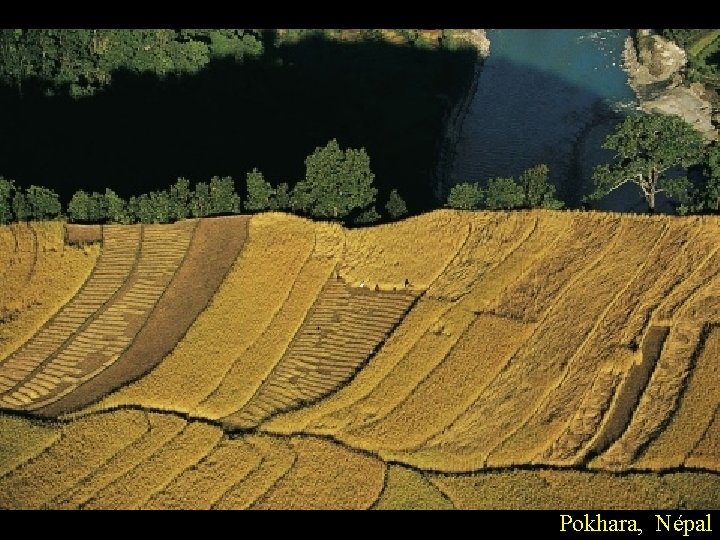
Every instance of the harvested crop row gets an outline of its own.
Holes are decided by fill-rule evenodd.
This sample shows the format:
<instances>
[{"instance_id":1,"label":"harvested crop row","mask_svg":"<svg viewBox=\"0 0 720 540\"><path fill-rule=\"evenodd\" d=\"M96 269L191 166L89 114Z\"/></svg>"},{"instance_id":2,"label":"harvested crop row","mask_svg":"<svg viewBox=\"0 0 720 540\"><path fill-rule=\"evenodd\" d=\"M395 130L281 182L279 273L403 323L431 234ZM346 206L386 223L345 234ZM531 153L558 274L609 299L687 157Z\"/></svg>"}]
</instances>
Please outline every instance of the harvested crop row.
<instances>
[{"instance_id":1,"label":"harvested crop row","mask_svg":"<svg viewBox=\"0 0 720 540\"><path fill-rule=\"evenodd\" d=\"M635 463L638 467L655 469L679 466L683 464L712 421L714 412L720 402L720 386L718 382L720 375L718 360L720 356L720 327L715 326L709 331L702 350L696 360L696 364L689 377L679 405L667 427L653 440L639 459Z\"/></svg>"},{"instance_id":2,"label":"harvested crop row","mask_svg":"<svg viewBox=\"0 0 720 540\"><path fill-rule=\"evenodd\" d=\"M443 271L461 247L467 238L470 213L450 210L441 210L428 215L413 217L399 222L367 228L351 229L346 232L346 253L339 273L352 286L358 286L364 281L370 288L378 284L383 289L402 288L407 278L413 288L426 289Z\"/></svg>"},{"instance_id":3,"label":"harvested crop row","mask_svg":"<svg viewBox=\"0 0 720 540\"><path fill-rule=\"evenodd\" d=\"M291 446L297 455L297 459L292 468L250 508L257 509L362 509L369 508L378 497L383 487L385 472L385 466L382 461L366 455L355 452L335 443L326 440L311 438L291 438Z\"/></svg>"},{"instance_id":4,"label":"harvested crop row","mask_svg":"<svg viewBox=\"0 0 720 540\"><path fill-rule=\"evenodd\" d=\"M603 468L620 469L628 467L640 450L648 444L672 415L675 410L686 379L690 371L692 356L697 347L701 331L693 326L676 325L671 328L656 366L627 427L620 437L602 454L591 463L592 467Z\"/></svg>"},{"instance_id":5,"label":"harvested crop row","mask_svg":"<svg viewBox=\"0 0 720 540\"><path fill-rule=\"evenodd\" d=\"M252 445L261 457L260 464L244 478L228 489L213 506L214 509L244 509L250 506L276 484L291 468L295 463L296 455L289 445L282 439L272 437L252 435L244 438L247 443Z\"/></svg>"},{"instance_id":6,"label":"harvested crop row","mask_svg":"<svg viewBox=\"0 0 720 540\"><path fill-rule=\"evenodd\" d=\"M589 259L584 256L586 264L582 273L577 271L567 284L558 291L559 297L547 311L532 335L518 351L494 381L485 387L474 404L444 432L430 441L431 446L443 447L449 453L456 451L470 471L484 466L491 451L515 432L515 426L522 423L534 410L547 388L558 382L567 363L595 322L597 315L612 297L615 291L601 288L591 299L587 298L588 283L593 283L600 277L595 274L596 266L603 256L615 243L605 244L603 249L589 249L594 256ZM518 453L495 456L493 464L526 462L533 456L533 444L518 447ZM568 331L568 308L574 313L572 333ZM545 362L537 363L537 351L541 351ZM566 266L577 266L575 261L566 261ZM585 240L593 242L593 236L584 236ZM542 444L545 440L536 441Z\"/></svg>"},{"instance_id":7,"label":"harvested crop row","mask_svg":"<svg viewBox=\"0 0 720 540\"><path fill-rule=\"evenodd\" d=\"M114 456L74 486L60 494L46 505L55 509L75 509L80 508L99 491L118 479L149 458L180 432L185 427L186 422L176 416L152 413L146 413L150 429L134 442Z\"/></svg>"},{"instance_id":8,"label":"harvested crop row","mask_svg":"<svg viewBox=\"0 0 720 540\"><path fill-rule=\"evenodd\" d=\"M100 398L109 392L144 374L161 362L173 349L204 308L206 308L236 259L246 240L248 218L244 216L226 216L199 220L185 258L144 324L119 360L66 396L46 407L39 409L35 413L53 417L76 409Z\"/></svg>"},{"instance_id":9,"label":"harvested crop row","mask_svg":"<svg viewBox=\"0 0 720 540\"><path fill-rule=\"evenodd\" d=\"M313 245L313 227L309 221L277 214L263 214L250 219L247 244L208 307L195 321L173 351L152 371L134 383L106 397L95 408L105 408L123 404L135 404L189 412L216 389L241 354L264 332L287 297L294 281Z\"/></svg>"},{"instance_id":10,"label":"harvested crop row","mask_svg":"<svg viewBox=\"0 0 720 540\"><path fill-rule=\"evenodd\" d=\"M36 409L47 405L76 389L83 382L90 379L117 361L142 326L167 286L184 257L195 227L194 222L180 222L172 225L145 225L142 244L138 261L128 280L105 307L53 356L18 388L13 397L23 402L23 408ZM25 402L18 394L30 396L30 403Z\"/></svg>"},{"instance_id":11,"label":"harvested crop row","mask_svg":"<svg viewBox=\"0 0 720 540\"><path fill-rule=\"evenodd\" d=\"M512 463L514 459L530 460L548 442L559 436L565 430L568 423L572 422L571 432L561 445L564 449L558 455L564 455L569 451L565 445L589 439L593 433L579 433L580 426L590 429L602 420L599 407L605 411L613 394L610 389L615 388L620 379L617 375L625 369L625 365L609 366L609 370L604 369L618 332L614 317L614 307L621 293L638 274L624 272L622 268L641 269L647 254L664 231L663 223L636 220L623 223L613 244L604 254L600 263L586 271L552 308L543 327L547 329L543 335L555 334L556 338L546 346L537 346L543 355L560 363L560 375L547 389L532 414L515 428L515 432L490 454L488 463ZM606 371L613 373L605 379L613 386L606 388L594 380L597 373ZM572 313L572 328L568 328L568 313ZM579 417L579 406L586 417Z\"/></svg>"},{"instance_id":12,"label":"harvested crop row","mask_svg":"<svg viewBox=\"0 0 720 540\"><path fill-rule=\"evenodd\" d=\"M473 403L482 388L494 378L532 330L532 326L516 321L512 321L488 315L480 315L470 326L441 362L418 384L410 395L386 416L374 423L344 431L341 438L352 445L361 439L363 447L371 446L382 451L410 449L417 447L451 423Z\"/></svg>"},{"instance_id":13,"label":"harvested crop row","mask_svg":"<svg viewBox=\"0 0 720 540\"><path fill-rule=\"evenodd\" d=\"M332 229L318 228L316 232L316 239L313 251L300 270L281 309L279 309L264 332L238 359L211 397L197 408L197 414L206 415L215 418L233 414L247 404L265 383L285 354L293 339L304 323L306 316L328 279L338 260L337 255L340 251L339 238L332 235ZM255 419L251 419L250 425L257 423Z\"/></svg>"},{"instance_id":14,"label":"harvested crop row","mask_svg":"<svg viewBox=\"0 0 720 540\"><path fill-rule=\"evenodd\" d=\"M34 222L29 225L36 231L38 240L38 252L35 270L28 282L17 282L18 276L13 272L0 278L3 285L0 289L0 360L5 358L27 341L65 304L78 292L96 264L100 250L100 246L92 246L85 248L63 247L62 233L63 229L61 222ZM0 238L8 235L14 238L10 231L11 226L2 226L0 230ZM4 258L5 252L0 251L0 257Z\"/></svg>"},{"instance_id":15,"label":"harvested crop row","mask_svg":"<svg viewBox=\"0 0 720 540\"><path fill-rule=\"evenodd\" d=\"M54 426L40 423L26 418L22 418L5 414L0 414L0 478L23 463L31 460L57 441L60 436L60 430Z\"/></svg>"},{"instance_id":16,"label":"harvested crop row","mask_svg":"<svg viewBox=\"0 0 720 540\"><path fill-rule=\"evenodd\" d=\"M456 301L469 293L481 277L487 274L510 252L525 241L537 226L537 218L531 218L522 212L496 215L491 221L490 216L481 214L473 217L470 223L470 236L445 270L435 281L427 291L429 297L450 301Z\"/></svg>"},{"instance_id":17,"label":"harvested crop row","mask_svg":"<svg viewBox=\"0 0 720 540\"><path fill-rule=\"evenodd\" d=\"M263 424L264 430L288 433L302 430L311 426L313 431L323 433L327 430L334 430L346 421L350 422L352 418L345 412L334 415L335 411L341 411L346 407L351 406L369 393L386 377L395 371L396 367L406 356L409 351L430 326L434 324L439 316L449 308L447 303L422 297L417 303L367 366L347 385L334 394L321 401L298 410L279 415Z\"/></svg>"},{"instance_id":18,"label":"harvested crop row","mask_svg":"<svg viewBox=\"0 0 720 540\"><path fill-rule=\"evenodd\" d=\"M394 464L387 467L387 476L384 488L379 498L374 505L372 509L381 510L409 510L442 509L454 509L453 503L418 471Z\"/></svg>"},{"instance_id":19,"label":"harvested crop row","mask_svg":"<svg viewBox=\"0 0 720 540\"><path fill-rule=\"evenodd\" d=\"M496 315L532 322L536 322L560 294L569 282L592 260L605 250L612 240L608 236L609 231L617 231L619 221L595 216L578 216L572 215L570 228L564 237L558 237L555 245L563 248L548 251L535 268L505 290L497 302Z\"/></svg>"},{"instance_id":20,"label":"harvested crop row","mask_svg":"<svg viewBox=\"0 0 720 540\"><path fill-rule=\"evenodd\" d=\"M10 386L6 383L1 388L3 405L12 408L21 408L38 398L40 394L34 389L27 393L15 391L16 386L63 346L67 340L73 337L83 326L121 287L134 266L140 243L140 227L108 226L106 230L105 245L95 268L88 279L77 294L66 304L22 347L4 361L0 366L0 376L12 382ZM50 374L52 383L59 377L72 377L78 373L73 368L64 368Z\"/></svg>"},{"instance_id":21,"label":"harvested crop row","mask_svg":"<svg viewBox=\"0 0 720 540\"><path fill-rule=\"evenodd\" d=\"M486 472L460 476L442 475L428 475L430 481L449 497L457 508L464 509L586 509L656 509L698 509L717 508L720 503L720 475L694 472L673 473L665 475L634 473L619 475L603 472L541 470L528 471Z\"/></svg>"},{"instance_id":22,"label":"harvested crop row","mask_svg":"<svg viewBox=\"0 0 720 540\"><path fill-rule=\"evenodd\" d=\"M415 299L413 294L405 292L374 292L362 290L353 290L343 284L339 279L331 278L324 287L312 309L281 360L243 408L223 420L230 426L246 428L251 427L279 411L291 409L304 402L312 402L337 389L348 380L401 320Z\"/></svg>"},{"instance_id":23,"label":"harvested crop row","mask_svg":"<svg viewBox=\"0 0 720 540\"><path fill-rule=\"evenodd\" d=\"M104 463L144 434L148 428L147 418L143 412L133 411L120 411L112 414L91 416L79 420L63 427L60 439L37 457L27 462L0 479L0 507L9 509L28 508L39 508L62 492L81 481Z\"/></svg>"},{"instance_id":24,"label":"harvested crop row","mask_svg":"<svg viewBox=\"0 0 720 540\"><path fill-rule=\"evenodd\" d=\"M222 431L218 428L201 423L188 423L182 431L153 454L128 472L94 495L83 507L93 509L133 509L144 508L153 495L166 487L177 476L200 461L222 439Z\"/></svg>"}]
</instances>

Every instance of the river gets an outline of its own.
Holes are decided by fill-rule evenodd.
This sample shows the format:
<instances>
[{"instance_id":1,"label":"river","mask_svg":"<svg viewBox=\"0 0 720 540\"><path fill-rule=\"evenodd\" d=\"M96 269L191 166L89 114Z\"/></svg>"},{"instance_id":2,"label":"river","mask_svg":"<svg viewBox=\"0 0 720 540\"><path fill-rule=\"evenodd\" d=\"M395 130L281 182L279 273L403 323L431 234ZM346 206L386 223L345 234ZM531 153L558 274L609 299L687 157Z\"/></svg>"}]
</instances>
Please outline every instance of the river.
<instances>
[{"instance_id":1,"label":"river","mask_svg":"<svg viewBox=\"0 0 720 540\"><path fill-rule=\"evenodd\" d=\"M464 181L480 181L483 185L488 178L499 176L517 176L525 169L539 163L547 163L559 194L569 207L579 207L583 197L591 188L592 169L598 163L609 160L612 154L600 147L604 139L626 112L635 109L637 103L622 66L622 50L630 30L587 30L504 29L486 31L490 42L490 55L484 65L460 135L450 175L451 184ZM645 212L646 207L639 191L634 185L627 185L592 205L596 209Z\"/></svg>"}]
</instances>

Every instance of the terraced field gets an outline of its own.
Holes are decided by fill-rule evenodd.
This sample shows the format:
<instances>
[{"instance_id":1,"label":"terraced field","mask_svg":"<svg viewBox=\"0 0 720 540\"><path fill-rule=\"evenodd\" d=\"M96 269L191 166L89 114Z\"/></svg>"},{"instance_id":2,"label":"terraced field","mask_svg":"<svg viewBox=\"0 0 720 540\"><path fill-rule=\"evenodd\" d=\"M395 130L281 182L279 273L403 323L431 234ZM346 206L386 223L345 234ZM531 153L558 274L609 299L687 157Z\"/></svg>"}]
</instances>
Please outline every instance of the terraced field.
<instances>
[{"instance_id":1,"label":"terraced field","mask_svg":"<svg viewBox=\"0 0 720 540\"><path fill-rule=\"evenodd\" d=\"M0 508L720 508L720 394L718 390L720 343L720 219L541 211L499 213L442 211L388 225L352 230L277 213L183 221L173 225L111 226L63 232L61 223L8 226L0 229L3 318L0 328L0 352Z\"/></svg>"}]
</instances>

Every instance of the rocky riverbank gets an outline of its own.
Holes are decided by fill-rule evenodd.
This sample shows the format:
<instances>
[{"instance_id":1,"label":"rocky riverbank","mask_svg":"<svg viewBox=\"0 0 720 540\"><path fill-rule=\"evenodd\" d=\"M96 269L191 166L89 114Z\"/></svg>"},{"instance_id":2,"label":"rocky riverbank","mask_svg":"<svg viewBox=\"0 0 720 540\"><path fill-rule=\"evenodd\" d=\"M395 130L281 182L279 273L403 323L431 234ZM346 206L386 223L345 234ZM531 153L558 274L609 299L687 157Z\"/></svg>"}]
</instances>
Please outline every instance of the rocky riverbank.
<instances>
[{"instance_id":1,"label":"rocky riverbank","mask_svg":"<svg viewBox=\"0 0 720 540\"><path fill-rule=\"evenodd\" d=\"M637 47L631 36L627 38L623 57L625 69L629 76L629 83L638 97L640 109L646 112L658 112L680 116L693 126L709 141L720 139L720 133L713 123L713 109L718 108L717 97L713 91L698 83L687 84L681 73L687 61L686 52L674 43L658 35L651 34L649 30L639 30Z\"/></svg>"},{"instance_id":2,"label":"rocky riverbank","mask_svg":"<svg viewBox=\"0 0 720 540\"><path fill-rule=\"evenodd\" d=\"M438 147L436 166L433 175L433 182L436 198L441 201L446 200L448 182L463 124L477 87L478 81L483 63L490 53L490 44L484 29L474 29L462 32L459 37L472 44L479 52L478 58L475 64L471 83L465 92L449 111L444 120L443 135Z\"/></svg>"}]
</instances>

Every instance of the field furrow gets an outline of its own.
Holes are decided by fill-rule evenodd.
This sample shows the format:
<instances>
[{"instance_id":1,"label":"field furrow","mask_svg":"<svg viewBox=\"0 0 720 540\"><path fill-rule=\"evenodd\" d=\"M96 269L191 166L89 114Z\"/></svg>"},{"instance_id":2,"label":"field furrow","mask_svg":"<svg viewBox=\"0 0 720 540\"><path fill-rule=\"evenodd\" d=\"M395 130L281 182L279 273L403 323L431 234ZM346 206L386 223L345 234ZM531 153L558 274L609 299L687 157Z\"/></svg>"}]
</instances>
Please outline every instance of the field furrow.
<instances>
[{"instance_id":1,"label":"field furrow","mask_svg":"<svg viewBox=\"0 0 720 540\"><path fill-rule=\"evenodd\" d=\"M36 457L25 463L0 479L0 507L9 509L22 508L39 508L64 491L76 484L144 434L149 429L145 413L136 411L120 411L113 414L90 416L63 427L60 439Z\"/></svg>"},{"instance_id":2,"label":"field furrow","mask_svg":"<svg viewBox=\"0 0 720 540\"><path fill-rule=\"evenodd\" d=\"M218 428L201 423L188 423L182 431L153 454L128 472L94 495L83 507L90 509L133 509L144 508L155 493L159 492L172 482L174 478L190 467L196 464L211 450L218 444L222 437L222 431Z\"/></svg>"},{"instance_id":3,"label":"field furrow","mask_svg":"<svg viewBox=\"0 0 720 540\"><path fill-rule=\"evenodd\" d=\"M155 369L137 381L109 395L98 404L98 409L124 404L137 404L173 410L189 412L215 391L238 359L266 329L286 299L295 280L313 245L313 227L309 221L273 214L265 214L250 218L247 243L208 307L201 313L175 348Z\"/></svg>"},{"instance_id":4,"label":"field furrow","mask_svg":"<svg viewBox=\"0 0 720 540\"><path fill-rule=\"evenodd\" d=\"M33 459L59 440L61 433L60 429L55 426L42 423L26 418L22 418L6 414L0 414L0 478L24 463Z\"/></svg>"},{"instance_id":5,"label":"field furrow","mask_svg":"<svg viewBox=\"0 0 720 540\"><path fill-rule=\"evenodd\" d=\"M149 423L149 430L138 439L83 479L76 485L60 494L47 504L48 508L61 509L76 509L80 508L99 491L126 474L145 460L149 458L179 433L186 425L185 421L173 415L164 415L153 413L147 413L147 419Z\"/></svg>"},{"instance_id":6,"label":"field furrow","mask_svg":"<svg viewBox=\"0 0 720 540\"><path fill-rule=\"evenodd\" d=\"M289 471L250 508L257 509L358 509L369 508L378 497L383 487L385 472L385 465L382 461L366 455L355 452L328 440L301 437L291 439L290 443L297 456L297 460Z\"/></svg>"},{"instance_id":7,"label":"field furrow","mask_svg":"<svg viewBox=\"0 0 720 540\"><path fill-rule=\"evenodd\" d=\"M716 471L720 469L720 405L715 410L712 421L706 430L704 434L685 461L684 465L687 467L694 467L707 469Z\"/></svg>"}]
</instances>

